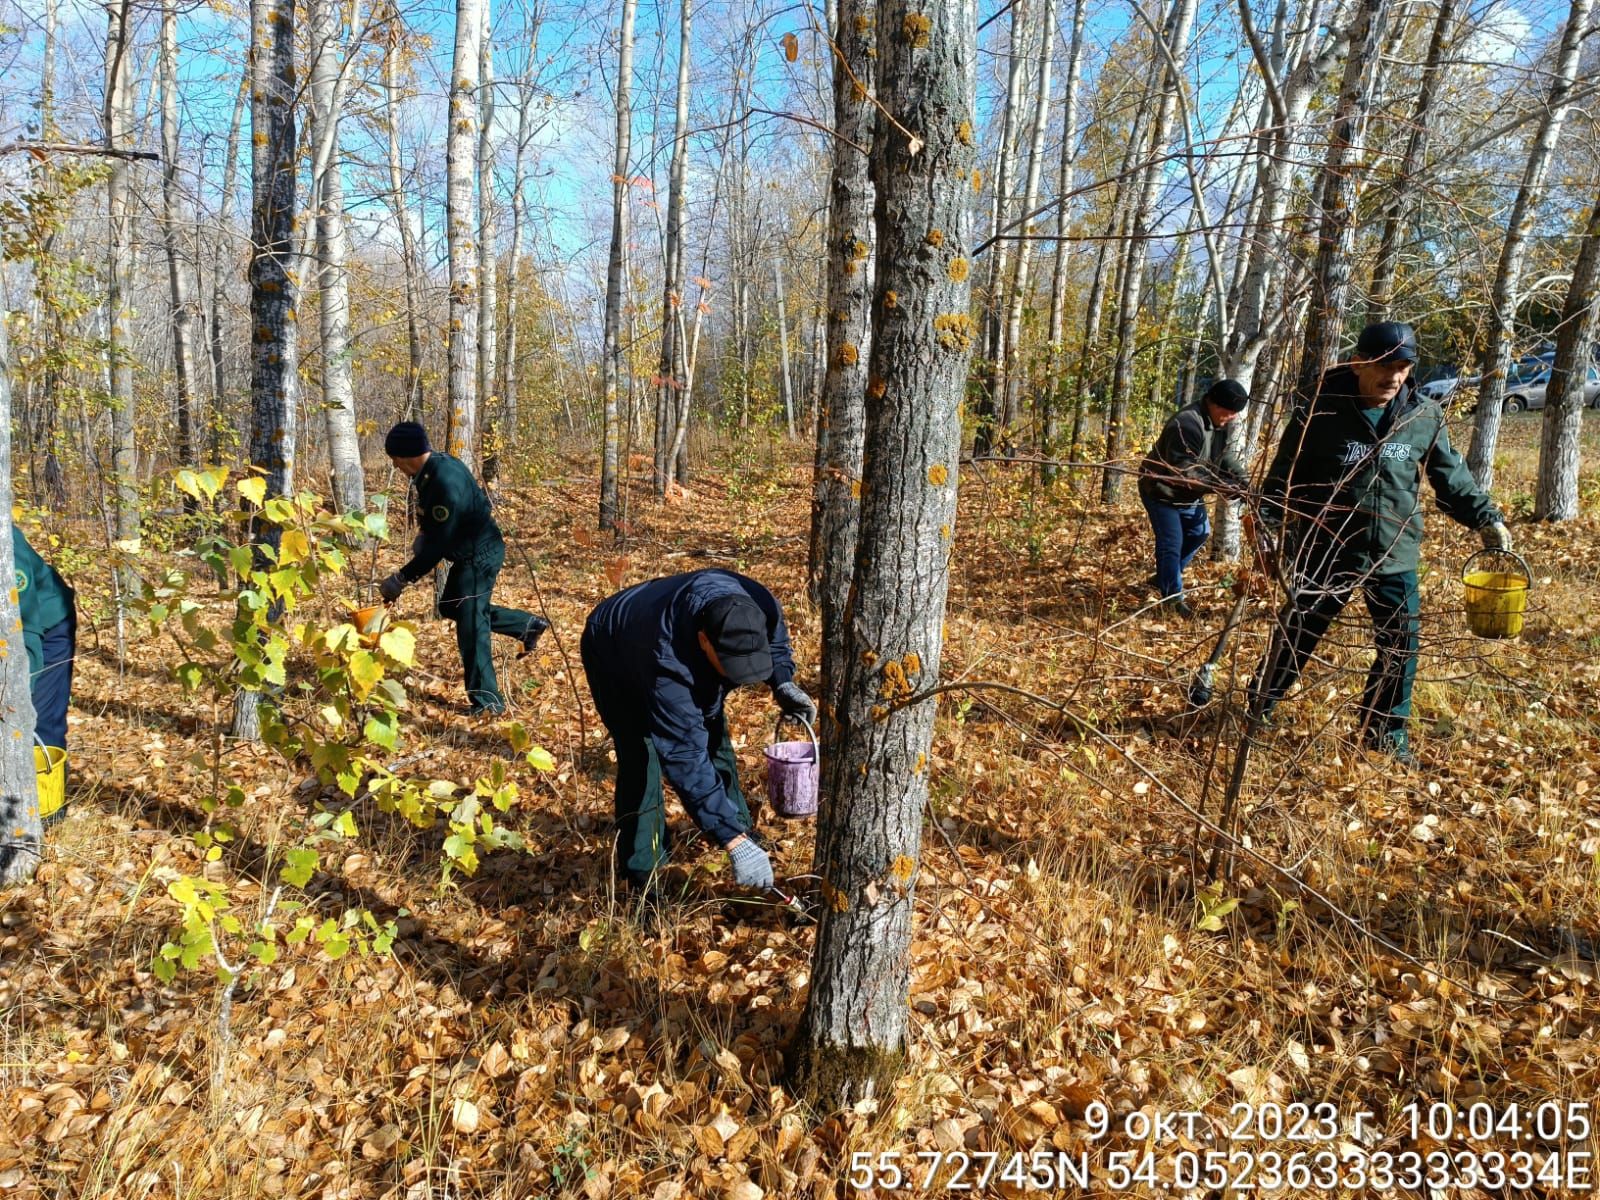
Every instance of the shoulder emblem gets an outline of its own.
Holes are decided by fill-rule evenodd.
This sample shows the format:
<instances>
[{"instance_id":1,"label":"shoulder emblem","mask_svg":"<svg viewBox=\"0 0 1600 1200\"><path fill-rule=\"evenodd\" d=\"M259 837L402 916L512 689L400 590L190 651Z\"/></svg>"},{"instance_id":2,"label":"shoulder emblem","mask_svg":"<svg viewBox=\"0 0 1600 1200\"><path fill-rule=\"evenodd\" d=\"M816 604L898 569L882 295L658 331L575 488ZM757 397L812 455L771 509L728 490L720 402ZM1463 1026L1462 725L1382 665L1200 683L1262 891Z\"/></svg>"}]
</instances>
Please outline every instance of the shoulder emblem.
<instances>
[{"instance_id":1,"label":"shoulder emblem","mask_svg":"<svg viewBox=\"0 0 1600 1200\"><path fill-rule=\"evenodd\" d=\"M441 523L447 520L450 514L448 508L443 505L435 505L430 512L434 520Z\"/></svg>"},{"instance_id":2,"label":"shoulder emblem","mask_svg":"<svg viewBox=\"0 0 1600 1200\"><path fill-rule=\"evenodd\" d=\"M29 586L29 581L27 573L21 568L15 569L16 587L19 593L26 591Z\"/></svg>"}]
</instances>

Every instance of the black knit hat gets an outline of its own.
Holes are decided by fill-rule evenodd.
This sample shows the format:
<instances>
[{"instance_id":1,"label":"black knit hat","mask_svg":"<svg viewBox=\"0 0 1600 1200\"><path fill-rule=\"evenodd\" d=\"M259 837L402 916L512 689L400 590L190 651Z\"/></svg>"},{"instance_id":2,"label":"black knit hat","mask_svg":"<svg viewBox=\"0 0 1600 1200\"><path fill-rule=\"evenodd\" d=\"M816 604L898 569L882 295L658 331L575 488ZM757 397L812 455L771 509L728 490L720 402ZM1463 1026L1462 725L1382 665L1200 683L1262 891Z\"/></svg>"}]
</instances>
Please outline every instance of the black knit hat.
<instances>
[{"instance_id":1,"label":"black knit hat","mask_svg":"<svg viewBox=\"0 0 1600 1200\"><path fill-rule=\"evenodd\" d=\"M1399 361L1415 363L1418 358L1414 331L1409 324L1398 322L1377 322L1366 326L1359 335L1355 349L1355 358L1370 362L1383 361Z\"/></svg>"},{"instance_id":2,"label":"black knit hat","mask_svg":"<svg viewBox=\"0 0 1600 1200\"><path fill-rule=\"evenodd\" d=\"M392 458L412 458L428 453L431 449L425 429L420 423L409 421L404 421L394 425L388 433L385 440L385 453Z\"/></svg>"},{"instance_id":3,"label":"black knit hat","mask_svg":"<svg viewBox=\"0 0 1600 1200\"><path fill-rule=\"evenodd\" d=\"M773 665L765 616L753 600L743 595L728 595L713 600L701 611L699 624L716 653L723 674L737 687L771 678Z\"/></svg>"},{"instance_id":4,"label":"black knit hat","mask_svg":"<svg viewBox=\"0 0 1600 1200\"><path fill-rule=\"evenodd\" d=\"M1249 404L1249 392L1236 380L1224 379L1212 384L1205 395L1205 400L1226 411L1233 412L1240 412Z\"/></svg>"}]
</instances>

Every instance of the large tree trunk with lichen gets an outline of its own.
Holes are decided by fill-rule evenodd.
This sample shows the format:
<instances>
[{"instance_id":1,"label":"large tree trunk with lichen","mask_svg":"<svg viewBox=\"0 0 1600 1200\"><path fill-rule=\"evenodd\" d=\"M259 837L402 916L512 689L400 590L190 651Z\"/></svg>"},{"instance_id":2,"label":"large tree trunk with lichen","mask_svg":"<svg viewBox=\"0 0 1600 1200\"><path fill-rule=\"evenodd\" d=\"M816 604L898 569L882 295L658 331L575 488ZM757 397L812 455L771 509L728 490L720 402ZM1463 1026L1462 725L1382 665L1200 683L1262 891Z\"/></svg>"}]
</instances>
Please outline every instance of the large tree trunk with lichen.
<instances>
[{"instance_id":1,"label":"large tree trunk with lichen","mask_svg":"<svg viewBox=\"0 0 1600 1200\"><path fill-rule=\"evenodd\" d=\"M863 484L836 752L827 766L827 794L818 829L817 862L825 902L816 940L810 994L789 1062L797 1083L820 1107L836 1109L864 1099L888 1096L905 1052L913 894L918 872L935 704L895 705L938 681L961 437L960 412L974 332L969 307L971 138L964 136L975 116L975 0L951 0L924 10L910 0L892 0L881 7L878 94L894 121L879 121L873 148L878 268L872 314L875 337L869 362Z\"/></svg>"},{"instance_id":2,"label":"large tree trunk with lichen","mask_svg":"<svg viewBox=\"0 0 1600 1200\"><path fill-rule=\"evenodd\" d=\"M835 112L827 268L828 347L818 432L818 450L814 497L812 572L821 615L822 681L821 736L825 761L830 758L838 726L833 715L844 673L844 619L854 563L865 418L865 391L872 338L871 315L874 281L874 190L865 148L871 145L876 111L873 105L877 0L840 0L834 38L840 60L835 63L833 93Z\"/></svg>"},{"instance_id":3,"label":"large tree trunk with lichen","mask_svg":"<svg viewBox=\"0 0 1600 1200\"><path fill-rule=\"evenodd\" d=\"M31 698L28 659L21 651L21 637L15 637L16 652L0 657L0 693L7 698L0 706L0 887L23 884L32 878L39 860L42 836L31 738L36 720ZM15 578L10 519L12 500L11 465L11 399L6 305L0 292L0 578ZM20 613L15 588L0 592L0 629L20 631Z\"/></svg>"},{"instance_id":4,"label":"large tree trunk with lichen","mask_svg":"<svg viewBox=\"0 0 1600 1200\"><path fill-rule=\"evenodd\" d=\"M1567 112L1582 49L1596 0L1572 0L1545 103L1545 114L1531 142L1522 180L1510 214L1492 292L1486 345L1481 359L1477 409L1467 463L1478 485L1487 492L1493 485L1494 462L1506 380L1514 352L1514 317L1518 305L1521 276L1536 214L1544 196L1546 181Z\"/></svg>"},{"instance_id":5,"label":"large tree trunk with lichen","mask_svg":"<svg viewBox=\"0 0 1600 1200\"><path fill-rule=\"evenodd\" d=\"M619 405L623 358L621 331L627 223L628 174L631 137L631 96L635 14L637 0L622 0L618 76L615 90L616 124L613 171L613 216L607 275L601 361L601 381L603 416L603 438L598 523L601 530L620 531L619 462L622 433Z\"/></svg>"},{"instance_id":6,"label":"large tree trunk with lichen","mask_svg":"<svg viewBox=\"0 0 1600 1200\"><path fill-rule=\"evenodd\" d=\"M1536 519L1553 521L1570 520L1579 515L1578 479L1586 381L1591 367L1591 350L1600 321L1600 199L1596 200L1573 272L1557 335L1556 354L1547 387L1546 406L1544 411L1535 510Z\"/></svg>"},{"instance_id":7,"label":"large tree trunk with lichen","mask_svg":"<svg viewBox=\"0 0 1600 1200\"><path fill-rule=\"evenodd\" d=\"M475 238L474 186L479 122L479 57L483 31L484 0L457 0L446 156L446 225L449 273L448 382L449 396L446 451L473 469L477 466L479 399L477 389L479 274Z\"/></svg>"},{"instance_id":8,"label":"large tree trunk with lichen","mask_svg":"<svg viewBox=\"0 0 1600 1200\"><path fill-rule=\"evenodd\" d=\"M295 275L297 162L294 105L298 91L294 62L294 0L251 0L251 105L253 220L249 272L252 334L250 462L266 481L266 497L286 496L292 492L299 363L297 304L300 284ZM260 736L259 693L242 687L234 696L233 735L253 741ZM278 545L278 527L264 522L255 528L258 562L267 562L263 547Z\"/></svg>"}]
</instances>

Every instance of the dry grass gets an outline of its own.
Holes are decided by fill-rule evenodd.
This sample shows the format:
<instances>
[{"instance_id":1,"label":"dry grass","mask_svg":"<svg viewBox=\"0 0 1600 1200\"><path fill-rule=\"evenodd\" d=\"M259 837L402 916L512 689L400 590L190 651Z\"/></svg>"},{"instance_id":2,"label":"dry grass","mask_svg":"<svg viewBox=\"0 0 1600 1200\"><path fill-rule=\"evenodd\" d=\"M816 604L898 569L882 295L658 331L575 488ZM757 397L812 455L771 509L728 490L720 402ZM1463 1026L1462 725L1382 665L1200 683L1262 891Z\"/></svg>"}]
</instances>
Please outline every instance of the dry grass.
<instances>
[{"instance_id":1,"label":"dry grass","mask_svg":"<svg viewBox=\"0 0 1600 1200\"><path fill-rule=\"evenodd\" d=\"M1102 514L995 471L965 480L946 679L999 680L1063 701L1096 732L997 693L952 693L941 703L913 958L912 1064L900 1093L877 1110L817 1120L781 1089L781 1049L803 1005L811 937L774 908L729 901L725 866L701 844L683 847L674 877L684 900L649 934L609 878L609 764L581 754L566 660L548 640L531 670L505 664L518 716L563 762L555 778L527 779L517 820L529 853L490 857L478 877L440 895L430 838L375 819L308 897L319 909L361 904L402 921L394 958L327 962L302 949L240 984L227 1047L216 1032L217 984L198 971L162 987L147 968L175 915L164 881L201 866L187 833L199 826L203 773L185 759L208 735L210 714L188 712L155 647L137 646L126 675L86 637L76 701L73 804L37 884L0 898L0 1196L35 1197L425 1197L841 1195L853 1152L900 1153L922 1183L917 1151L1089 1152L1108 1195L1107 1152L1132 1146L1122 1135L1091 1141L1085 1112L1204 1112L1198 1131L1221 1128L1236 1100L1274 1098L1371 1111L1377 1146L1400 1148L1406 1102L1592 1100L1599 1060L1591 947L1600 940L1600 815L1593 800L1600 580L1596 519L1518 534L1536 565L1538 609L1520 643L1482 644L1463 635L1451 570L1474 543L1435 517L1427 548L1425 655L1416 705L1425 772L1397 772L1353 746L1353 705L1368 658L1363 622L1345 621L1253 763L1240 814L1249 847L1357 918L1354 925L1245 855L1214 899L1199 893L1194 822L1169 795L1215 812L1236 733L1224 716L1181 717L1183 688L1225 609L1223 568L1202 566L1204 624L1170 627L1141 612L1147 533L1135 507ZM805 679L814 677L816 619L803 605L805 483L771 454L724 447L689 500L660 510L636 495L626 554L591 537L588 463L553 461L509 491L507 527L538 569L541 594L571 654L584 613L622 578L723 564L758 574L788 601ZM432 752L417 771L470 779L504 741L461 716L449 630L427 623L406 753ZM232 764L256 788L243 838L212 871L258 912L274 886L273 857L305 814L297 775L246 749ZM771 710L756 696L733 703L752 792ZM781 876L810 871L811 830L767 817ZM1510 421L1503 494L1528 491L1535 422ZM1260 654L1269 616L1254 613L1231 662L1237 680ZM533 604L533 588L515 552L501 582L512 603ZM1175 1139L1145 1143L1169 1179ZM1199 921L1221 901L1237 902L1210 932Z\"/></svg>"}]
</instances>

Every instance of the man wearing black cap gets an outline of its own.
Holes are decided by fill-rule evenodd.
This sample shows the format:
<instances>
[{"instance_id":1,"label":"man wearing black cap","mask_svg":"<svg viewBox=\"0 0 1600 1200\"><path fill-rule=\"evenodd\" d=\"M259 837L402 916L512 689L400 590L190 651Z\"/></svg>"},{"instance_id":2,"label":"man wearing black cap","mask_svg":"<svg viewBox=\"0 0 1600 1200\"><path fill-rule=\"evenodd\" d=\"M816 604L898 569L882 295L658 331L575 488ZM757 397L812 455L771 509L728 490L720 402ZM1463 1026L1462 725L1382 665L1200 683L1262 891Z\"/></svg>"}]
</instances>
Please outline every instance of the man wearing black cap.
<instances>
[{"instance_id":1,"label":"man wearing black cap","mask_svg":"<svg viewBox=\"0 0 1600 1200\"><path fill-rule=\"evenodd\" d=\"M728 570L710 569L647 581L610 596L591 612L580 642L581 658L596 707L615 744L617 763L615 802L618 870L635 886L646 887L669 853L662 783L670 783L699 829L729 851L737 884L764 889L773 885L772 866L764 849L750 836L751 818L739 784L724 711L724 698L732 688L766 682L783 712L815 721L815 704L793 680L795 671L781 607L770 591L757 582Z\"/></svg>"},{"instance_id":2,"label":"man wearing black cap","mask_svg":"<svg viewBox=\"0 0 1600 1200\"><path fill-rule=\"evenodd\" d=\"M1155 540L1155 585L1173 611L1184 619L1194 615L1185 598L1182 573L1211 533L1203 499L1214 491L1237 492L1246 486L1246 476L1239 461L1227 453L1225 427L1246 408L1250 396L1239 382L1224 379L1214 383L1200 400L1184 407L1168 419L1156 443L1141 465L1138 490L1149 517Z\"/></svg>"},{"instance_id":3,"label":"man wearing black cap","mask_svg":"<svg viewBox=\"0 0 1600 1200\"><path fill-rule=\"evenodd\" d=\"M397 469L412 480L420 529L411 560L380 583L380 593L386 604L395 602L407 586L427 577L442 560L452 563L438 606L440 615L455 622L471 715L498 714L506 710L492 661L491 632L513 637L521 643L523 656L532 651L548 624L542 617L491 603L492 590L504 560L505 546L501 531L491 515L488 498L463 462L431 449L425 430L416 422L401 422L389 430L384 447Z\"/></svg>"},{"instance_id":4,"label":"man wearing black cap","mask_svg":"<svg viewBox=\"0 0 1600 1200\"><path fill-rule=\"evenodd\" d=\"M1366 744L1412 766L1407 730L1418 647L1419 607L1417 573L1423 524L1420 482L1425 474L1442 509L1455 520L1479 532L1486 548L1510 549L1511 539L1498 509L1476 483L1449 439L1438 403L1418 396L1407 379L1417 358L1415 337L1409 324L1382 322L1369 325L1360 333L1352 360L1325 372L1310 403L1294 408L1263 485L1262 524L1269 557L1283 540L1285 573L1291 590L1253 697L1256 715L1264 720L1290 688L1331 623L1360 587L1373 624L1376 652L1360 707Z\"/></svg>"}]
</instances>

